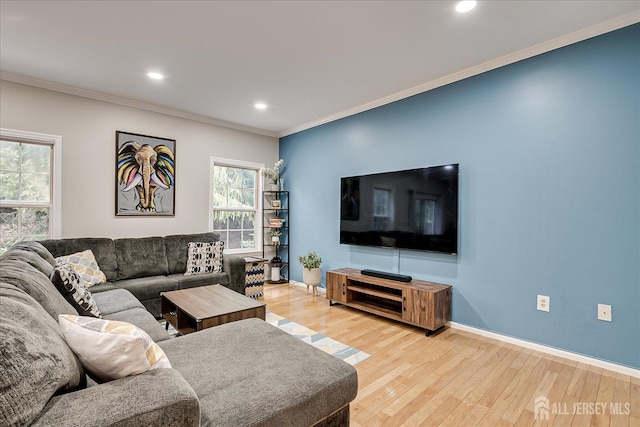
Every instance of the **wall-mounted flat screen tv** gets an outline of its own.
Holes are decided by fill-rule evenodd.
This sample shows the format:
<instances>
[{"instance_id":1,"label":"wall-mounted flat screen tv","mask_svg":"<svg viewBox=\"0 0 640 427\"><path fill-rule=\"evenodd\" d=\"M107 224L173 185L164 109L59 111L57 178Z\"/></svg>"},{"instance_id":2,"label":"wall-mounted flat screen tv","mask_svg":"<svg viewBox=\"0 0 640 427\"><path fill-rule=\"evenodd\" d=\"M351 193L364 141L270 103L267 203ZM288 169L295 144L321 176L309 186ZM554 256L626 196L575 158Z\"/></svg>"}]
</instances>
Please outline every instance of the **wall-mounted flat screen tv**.
<instances>
[{"instance_id":1,"label":"wall-mounted flat screen tv","mask_svg":"<svg viewBox=\"0 0 640 427\"><path fill-rule=\"evenodd\" d=\"M458 163L440 166L348 177L341 177L340 243L346 244L385 247L456 254L458 250Z\"/></svg>"}]
</instances>

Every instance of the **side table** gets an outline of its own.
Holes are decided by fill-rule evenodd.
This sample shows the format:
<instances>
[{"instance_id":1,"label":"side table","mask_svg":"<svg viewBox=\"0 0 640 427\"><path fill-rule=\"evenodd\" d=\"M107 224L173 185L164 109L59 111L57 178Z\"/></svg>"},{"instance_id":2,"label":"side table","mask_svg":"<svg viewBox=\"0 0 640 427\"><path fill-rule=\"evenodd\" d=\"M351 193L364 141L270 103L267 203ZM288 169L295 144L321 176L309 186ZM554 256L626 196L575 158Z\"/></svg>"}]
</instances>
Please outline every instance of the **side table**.
<instances>
[{"instance_id":1,"label":"side table","mask_svg":"<svg viewBox=\"0 0 640 427\"><path fill-rule=\"evenodd\" d=\"M254 257L245 257L246 266L245 267L245 295L251 298L255 299L263 297L264 293L264 265L265 259Z\"/></svg>"}]
</instances>

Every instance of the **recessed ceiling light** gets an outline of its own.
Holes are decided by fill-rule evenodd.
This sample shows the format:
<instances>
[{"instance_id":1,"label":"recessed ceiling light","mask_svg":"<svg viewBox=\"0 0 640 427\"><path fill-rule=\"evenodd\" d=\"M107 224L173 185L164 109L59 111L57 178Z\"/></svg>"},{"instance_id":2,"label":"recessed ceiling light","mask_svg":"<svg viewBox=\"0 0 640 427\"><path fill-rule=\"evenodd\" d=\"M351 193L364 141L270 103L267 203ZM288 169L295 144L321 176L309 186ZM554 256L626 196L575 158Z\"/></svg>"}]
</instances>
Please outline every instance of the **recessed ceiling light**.
<instances>
[{"instance_id":1,"label":"recessed ceiling light","mask_svg":"<svg viewBox=\"0 0 640 427\"><path fill-rule=\"evenodd\" d=\"M464 13L474 9L477 3L476 0L464 0L459 2L458 2L456 6L456 11L460 13Z\"/></svg>"},{"instance_id":2,"label":"recessed ceiling light","mask_svg":"<svg viewBox=\"0 0 640 427\"><path fill-rule=\"evenodd\" d=\"M148 72L147 75L150 78L156 80L163 80L164 78L164 77L161 73L155 72Z\"/></svg>"},{"instance_id":3,"label":"recessed ceiling light","mask_svg":"<svg viewBox=\"0 0 640 427\"><path fill-rule=\"evenodd\" d=\"M267 106L265 103L264 103L259 102L254 104L254 107L259 110L266 110Z\"/></svg>"}]
</instances>

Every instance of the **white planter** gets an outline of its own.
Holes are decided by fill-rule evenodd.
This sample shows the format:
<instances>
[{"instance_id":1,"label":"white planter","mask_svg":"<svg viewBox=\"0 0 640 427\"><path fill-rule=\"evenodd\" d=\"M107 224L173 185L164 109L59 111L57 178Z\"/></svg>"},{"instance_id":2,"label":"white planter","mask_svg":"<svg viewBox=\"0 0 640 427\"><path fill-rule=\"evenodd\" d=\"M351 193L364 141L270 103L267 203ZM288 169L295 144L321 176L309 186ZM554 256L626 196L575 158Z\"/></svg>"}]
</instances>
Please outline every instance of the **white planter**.
<instances>
[{"instance_id":1,"label":"white planter","mask_svg":"<svg viewBox=\"0 0 640 427\"><path fill-rule=\"evenodd\" d=\"M279 244L280 240L279 236L272 236L272 243L277 245Z\"/></svg>"},{"instance_id":2,"label":"white planter","mask_svg":"<svg viewBox=\"0 0 640 427\"><path fill-rule=\"evenodd\" d=\"M312 286L316 286L321 283L321 268L315 268L311 269L303 268L303 282L307 285Z\"/></svg>"}]
</instances>

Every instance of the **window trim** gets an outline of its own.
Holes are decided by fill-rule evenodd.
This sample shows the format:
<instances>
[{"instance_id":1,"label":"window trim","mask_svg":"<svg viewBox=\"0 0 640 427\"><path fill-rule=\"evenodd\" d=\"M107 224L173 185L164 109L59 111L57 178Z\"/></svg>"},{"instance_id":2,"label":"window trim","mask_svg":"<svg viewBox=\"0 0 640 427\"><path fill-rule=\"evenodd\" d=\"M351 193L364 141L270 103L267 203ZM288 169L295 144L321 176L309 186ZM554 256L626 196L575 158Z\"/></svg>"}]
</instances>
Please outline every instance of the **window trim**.
<instances>
[{"instance_id":1,"label":"window trim","mask_svg":"<svg viewBox=\"0 0 640 427\"><path fill-rule=\"evenodd\" d=\"M210 163L208 217L209 217L208 225L209 232L213 232L213 195L214 165L251 169L255 169L256 173L256 216L254 222L254 236L255 248L225 249L224 253L234 254L253 253L260 252L262 247L263 241L262 225L259 216L262 211L262 203L263 177L260 171L265 168L264 164L239 160L230 159L215 157L210 157Z\"/></svg>"},{"instance_id":2,"label":"window trim","mask_svg":"<svg viewBox=\"0 0 640 427\"><path fill-rule=\"evenodd\" d=\"M4 128L0 128L0 138L11 141L26 143L48 145L53 147L53 155L51 172L52 178L51 199L50 203L51 207L50 224L50 238L62 238L62 136L25 131ZM24 203L23 206L28 206L28 203ZM11 205L16 205L12 201Z\"/></svg>"}]
</instances>

